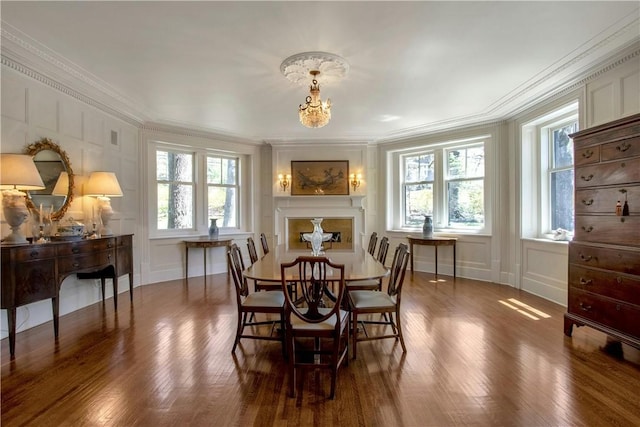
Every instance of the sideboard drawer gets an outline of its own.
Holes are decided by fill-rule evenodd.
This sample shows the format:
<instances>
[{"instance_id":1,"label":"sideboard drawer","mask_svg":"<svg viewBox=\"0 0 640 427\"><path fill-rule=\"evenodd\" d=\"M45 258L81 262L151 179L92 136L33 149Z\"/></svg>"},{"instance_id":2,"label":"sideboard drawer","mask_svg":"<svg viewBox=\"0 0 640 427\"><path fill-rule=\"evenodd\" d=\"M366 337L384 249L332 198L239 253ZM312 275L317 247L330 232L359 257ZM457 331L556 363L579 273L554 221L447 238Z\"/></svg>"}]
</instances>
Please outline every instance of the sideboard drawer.
<instances>
[{"instance_id":1,"label":"sideboard drawer","mask_svg":"<svg viewBox=\"0 0 640 427\"><path fill-rule=\"evenodd\" d=\"M55 258L56 254L56 248L54 245L46 244L35 244L31 245L27 245L18 247L13 251L14 257L13 262L21 262L45 259L48 258Z\"/></svg>"},{"instance_id":2,"label":"sideboard drawer","mask_svg":"<svg viewBox=\"0 0 640 427\"><path fill-rule=\"evenodd\" d=\"M63 275L94 269L101 269L115 264L115 250L105 250L107 251L91 253L86 255L78 255L71 257L62 257L59 259L58 266L59 274Z\"/></svg>"},{"instance_id":3,"label":"sideboard drawer","mask_svg":"<svg viewBox=\"0 0 640 427\"><path fill-rule=\"evenodd\" d=\"M58 256L79 255L85 253L109 250L115 247L116 242L115 238L91 239L75 241L64 245L59 245Z\"/></svg>"},{"instance_id":4,"label":"sideboard drawer","mask_svg":"<svg viewBox=\"0 0 640 427\"><path fill-rule=\"evenodd\" d=\"M640 307L611 299L577 289L573 289L569 296L568 303L568 311L577 315L593 321L605 326L633 336L640 336Z\"/></svg>"}]
</instances>

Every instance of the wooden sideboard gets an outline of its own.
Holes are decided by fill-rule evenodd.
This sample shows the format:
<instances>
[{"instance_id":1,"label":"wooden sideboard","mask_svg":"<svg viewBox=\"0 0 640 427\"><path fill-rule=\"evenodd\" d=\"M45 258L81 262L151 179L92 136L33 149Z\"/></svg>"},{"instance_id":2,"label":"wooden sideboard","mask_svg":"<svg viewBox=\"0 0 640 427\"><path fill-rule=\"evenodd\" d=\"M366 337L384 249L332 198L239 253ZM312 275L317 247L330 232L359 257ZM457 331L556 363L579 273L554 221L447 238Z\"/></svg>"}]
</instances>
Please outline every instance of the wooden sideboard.
<instances>
[{"instance_id":1,"label":"wooden sideboard","mask_svg":"<svg viewBox=\"0 0 640 427\"><path fill-rule=\"evenodd\" d=\"M573 326L587 325L604 332L615 339L640 348L640 114L572 134L574 142L575 174L575 231L573 240L569 245L569 269L568 310L565 316L564 334L571 336ZM623 205L626 201L628 209L617 204Z\"/></svg>"},{"instance_id":2,"label":"wooden sideboard","mask_svg":"<svg viewBox=\"0 0 640 427\"><path fill-rule=\"evenodd\" d=\"M11 356L15 356L16 312L17 307L47 299L52 299L54 334L57 339L59 330L59 294L61 285L65 278L76 273L80 279L97 278L102 279L102 297L104 302L104 283L106 278L112 278L114 291L114 305L117 310L118 277L128 274L131 302L133 297L133 274L132 235L118 235L94 239L54 242L42 244L7 245L1 247L1 308L7 310L9 342Z\"/></svg>"}]
</instances>

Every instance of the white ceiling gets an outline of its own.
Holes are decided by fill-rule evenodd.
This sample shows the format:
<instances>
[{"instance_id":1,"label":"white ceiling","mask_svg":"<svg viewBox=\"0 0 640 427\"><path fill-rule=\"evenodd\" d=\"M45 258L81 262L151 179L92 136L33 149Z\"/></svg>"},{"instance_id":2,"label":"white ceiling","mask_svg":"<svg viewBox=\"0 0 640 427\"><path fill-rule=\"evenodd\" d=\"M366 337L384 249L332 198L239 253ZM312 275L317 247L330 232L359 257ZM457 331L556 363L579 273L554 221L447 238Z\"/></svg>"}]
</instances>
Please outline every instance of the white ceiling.
<instances>
[{"instance_id":1,"label":"white ceiling","mask_svg":"<svg viewBox=\"0 0 640 427\"><path fill-rule=\"evenodd\" d=\"M387 140L449 127L498 119L535 103L618 50L640 39L639 2L159 2L1 2L3 55L27 63L46 64L47 75L84 91L91 97L122 112L137 121L176 125L259 141L351 140L366 141ZM321 96L332 100L333 120L322 129L307 129L298 122L297 108L309 91L287 80L280 72L280 63L290 55L308 51L322 51L340 55L348 61L351 70L343 81L324 84L320 75Z\"/></svg>"}]
</instances>

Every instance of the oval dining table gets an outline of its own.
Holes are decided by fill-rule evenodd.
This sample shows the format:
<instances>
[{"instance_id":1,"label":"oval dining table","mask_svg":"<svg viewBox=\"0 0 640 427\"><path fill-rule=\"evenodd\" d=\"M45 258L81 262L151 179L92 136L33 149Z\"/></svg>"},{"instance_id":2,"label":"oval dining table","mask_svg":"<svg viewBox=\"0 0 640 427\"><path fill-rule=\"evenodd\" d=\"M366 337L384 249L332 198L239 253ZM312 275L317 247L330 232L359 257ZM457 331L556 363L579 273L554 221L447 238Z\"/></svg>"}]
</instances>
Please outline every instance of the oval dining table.
<instances>
[{"instance_id":1,"label":"oval dining table","mask_svg":"<svg viewBox=\"0 0 640 427\"><path fill-rule=\"evenodd\" d=\"M362 248L356 248L354 251L330 250L320 256L325 256L335 263L344 264L345 281L372 279L378 279L389 275L389 269L376 260L377 259ZM283 244L278 246L258 260L252 265L246 269L243 273L246 278L260 281L281 282L281 271L280 267L283 262L292 262L299 256L311 256L310 250L288 250ZM296 277L287 277L286 279L294 280Z\"/></svg>"}]
</instances>

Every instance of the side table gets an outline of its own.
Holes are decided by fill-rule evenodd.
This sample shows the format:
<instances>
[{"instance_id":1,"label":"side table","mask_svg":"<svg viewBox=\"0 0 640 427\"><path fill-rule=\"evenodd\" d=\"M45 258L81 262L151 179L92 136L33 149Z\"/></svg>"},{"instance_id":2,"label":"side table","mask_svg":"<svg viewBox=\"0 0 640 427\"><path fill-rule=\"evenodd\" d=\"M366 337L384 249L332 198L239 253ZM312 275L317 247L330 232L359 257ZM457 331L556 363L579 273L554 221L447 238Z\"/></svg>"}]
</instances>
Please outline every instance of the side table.
<instances>
[{"instance_id":1,"label":"side table","mask_svg":"<svg viewBox=\"0 0 640 427\"><path fill-rule=\"evenodd\" d=\"M453 246L453 277L456 278L456 246L457 238L441 237L408 236L410 248L410 256L411 272L414 273L414 245L419 245L434 246L435 254L435 275L438 276L438 246Z\"/></svg>"},{"instance_id":2,"label":"side table","mask_svg":"<svg viewBox=\"0 0 640 427\"><path fill-rule=\"evenodd\" d=\"M207 252L207 248L219 247L223 247L228 248L232 242L232 238L219 238L215 239L203 238L198 239L191 239L183 240L185 247L185 278L188 279L189 251L190 248L203 248L204 275L206 278Z\"/></svg>"}]
</instances>

